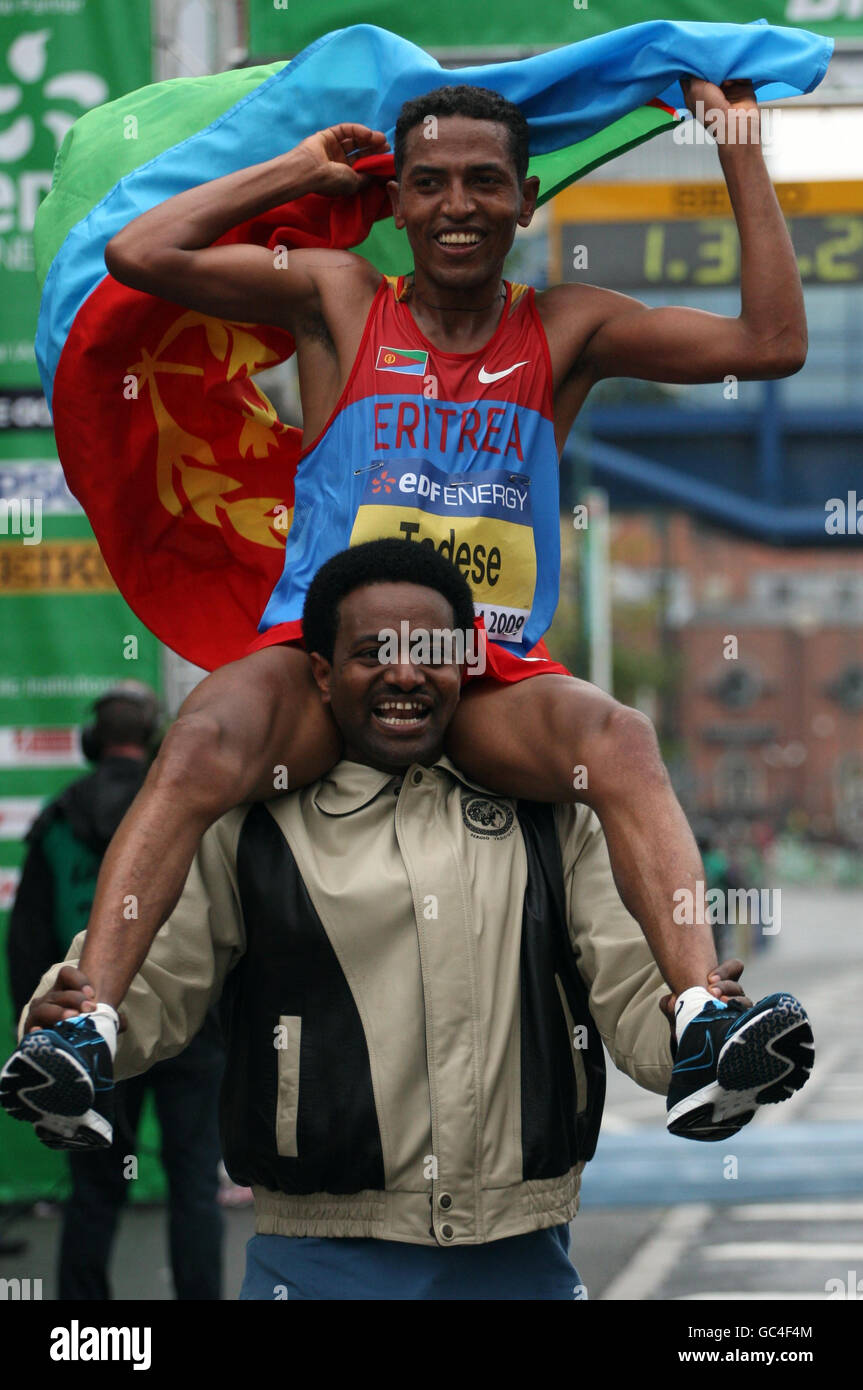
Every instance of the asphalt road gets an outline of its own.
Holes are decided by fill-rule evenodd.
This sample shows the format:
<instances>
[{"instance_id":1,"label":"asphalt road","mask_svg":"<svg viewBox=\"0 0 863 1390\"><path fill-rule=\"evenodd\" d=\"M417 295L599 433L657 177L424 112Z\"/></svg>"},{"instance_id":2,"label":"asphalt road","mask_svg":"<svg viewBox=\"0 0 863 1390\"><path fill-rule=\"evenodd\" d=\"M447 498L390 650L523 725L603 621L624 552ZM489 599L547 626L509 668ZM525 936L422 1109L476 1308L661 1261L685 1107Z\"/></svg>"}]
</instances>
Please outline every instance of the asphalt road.
<instances>
[{"instance_id":1,"label":"asphalt road","mask_svg":"<svg viewBox=\"0 0 863 1390\"><path fill-rule=\"evenodd\" d=\"M713 1145L673 1138L664 1130L663 1103L614 1070L609 1077L609 1096L598 1153L585 1174L582 1210L573 1226L572 1256L592 1299L822 1299L848 1296L859 1280L863 1298L863 1027L859 1000L863 975L863 893L791 888L782 891L781 929L748 965L743 979L752 998L785 988L802 998L813 1022L817 1058L808 1084L791 1100L762 1111L732 1140Z\"/></svg>"}]
</instances>

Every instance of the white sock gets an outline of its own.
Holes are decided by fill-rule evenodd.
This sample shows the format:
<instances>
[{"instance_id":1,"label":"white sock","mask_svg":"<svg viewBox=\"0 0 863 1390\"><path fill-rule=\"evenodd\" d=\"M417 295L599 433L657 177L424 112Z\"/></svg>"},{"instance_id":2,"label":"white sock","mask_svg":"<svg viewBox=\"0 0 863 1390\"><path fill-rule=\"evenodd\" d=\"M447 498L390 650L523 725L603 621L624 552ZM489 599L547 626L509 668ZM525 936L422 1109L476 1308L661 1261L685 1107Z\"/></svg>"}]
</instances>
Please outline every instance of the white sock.
<instances>
[{"instance_id":1,"label":"white sock","mask_svg":"<svg viewBox=\"0 0 863 1390\"><path fill-rule=\"evenodd\" d=\"M119 1018L117 1012L108 1004L99 1002L94 1010L86 1012L85 1016L91 1019L95 1027L106 1042L109 1048L112 1060L115 1058L119 1025Z\"/></svg>"},{"instance_id":2,"label":"white sock","mask_svg":"<svg viewBox=\"0 0 863 1390\"><path fill-rule=\"evenodd\" d=\"M693 986L682 992L678 997L675 1007L675 1036L679 1043L683 1033L689 1022L700 1013L705 1004L709 1002L720 1002L705 987Z\"/></svg>"}]
</instances>

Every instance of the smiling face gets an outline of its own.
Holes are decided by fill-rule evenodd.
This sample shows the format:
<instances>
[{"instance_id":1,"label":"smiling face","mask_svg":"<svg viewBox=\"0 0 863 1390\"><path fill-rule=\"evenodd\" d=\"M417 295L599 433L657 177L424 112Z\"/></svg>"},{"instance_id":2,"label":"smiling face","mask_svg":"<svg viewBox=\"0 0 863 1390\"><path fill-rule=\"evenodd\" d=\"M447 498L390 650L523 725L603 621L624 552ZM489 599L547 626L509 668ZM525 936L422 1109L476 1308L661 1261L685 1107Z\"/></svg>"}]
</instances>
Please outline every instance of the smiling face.
<instances>
[{"instance_id":1,"label":"smiling face","mask_svg":"<svg viewBox=\"0 0 863 1390\"><path fill-rule=\"evenodd\" d=\"M426 139L424 123L408 130L400 182L388 184L396 227L405 228L413 251L416 272L442 288L469 290L499 276L519 225L527 226L532 218L540 183L534 176L519 185L510 149L507 127L496 122L451 115L438 120L436 138Z\"/></svg>"},{"instance_id":2,"label":"smiling face","mask_svg":"<svg viewBox=\"0 0 863 1390\"><path fill-rule=\"evenodd\" d=\"M344 758L387 771L396 771L415 762L430 766L442 753L445 732L459 702L462 668L457 663L420 665L409 661L381 662L388 650L378 634L388 631L400 633L402 623L407 622L411 633L453 629L455 618L449 601L435 589L413 583L374 583L355 589L341 600L332 663L318 653L310 653L314 675L325 703L329 704L344 739Z\"/></svg>"}]
</instances>

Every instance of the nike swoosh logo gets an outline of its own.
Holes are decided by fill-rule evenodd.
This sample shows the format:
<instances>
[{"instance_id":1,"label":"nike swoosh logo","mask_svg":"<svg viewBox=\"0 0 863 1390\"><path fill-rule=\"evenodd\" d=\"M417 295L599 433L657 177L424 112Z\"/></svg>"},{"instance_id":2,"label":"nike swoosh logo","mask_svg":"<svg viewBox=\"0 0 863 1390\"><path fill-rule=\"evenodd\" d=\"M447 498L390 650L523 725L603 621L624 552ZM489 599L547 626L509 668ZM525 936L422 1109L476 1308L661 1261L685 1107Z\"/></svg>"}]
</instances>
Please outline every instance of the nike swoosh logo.
<instances>
[{"instance_id":1,"label":"nike swoosh logo","mask_svg":"<svg viewBox=\"0 0 863 1390\"><path fill-rule=\"evenodd\" d=\"M527 365L531 359L517 363L501 371L493 373L486 372L484 365L480 368L478 374L480 382L486 384L492 383L504 378L522 366Z\"/></svg>"},{"instance_id":2,"label":"nike swoosh logo","mask_svg":"<svg viewBox=\"0 0 863 1390\"><path fill-rule=\"evenodd\" d=\"M707 1033L701 1050L698 1054L687 1061L679 1064L674 1068L679 1072L701 1069L712 1065L714 1055L712 1035Z\"/></svg>"}]
</instances>

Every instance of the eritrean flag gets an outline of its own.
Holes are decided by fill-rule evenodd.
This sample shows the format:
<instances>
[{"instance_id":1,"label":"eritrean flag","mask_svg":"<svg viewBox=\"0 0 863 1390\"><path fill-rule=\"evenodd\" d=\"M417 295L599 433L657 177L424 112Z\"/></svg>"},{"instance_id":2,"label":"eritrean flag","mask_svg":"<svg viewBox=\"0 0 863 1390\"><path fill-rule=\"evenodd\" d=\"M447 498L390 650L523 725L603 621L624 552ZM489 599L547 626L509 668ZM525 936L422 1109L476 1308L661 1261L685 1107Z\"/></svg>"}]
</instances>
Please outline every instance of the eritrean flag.
<instances>
[{"instance_id":1,"label":"eritrean flag","mask_svg":"<svg viewBox=\"0 0 863 1390\"><path fill-rule=\"evenodd\" d=\"M362 24L327 34L288 62L151 85L84 115L69 132L58 156L52 189L39 210L35 230L37 268L43 287L36 350L45 393L52 407L58 451L70 487L85 509L117 585L144 624L178 653L209 670L244 653L281 569L301 433L283 424L253 377L291 355L295 346L287 331L208 317L127 288L107 275L103 250L112 236L138 214L188 188L282 153L319 129L347 120L385 131L391 143L402 103L442 85L465 83L492 88L521 107L530 126L531 172L541 179L540 202L596 166L668 127L684 103L678 79L691 73L715 82L748 77L764 101L810 92L824 76L833 45L812 33L770 26L655 22L632 26L518 61L446 70L420 48L381 28ZM235 230L226 238L270 245L355 247L391 275L411 269L409 248L392 226L384 182L393 176L391 155L357 164L375 174L374 181L353 199L309 195ZM417 370L403 353L396 369Z\"/></svg>"},{"instance_id":2,"label":"eritrean flag","mask_svg":"<svg viewBox=\"0 0 863 1390\"><path fill-rule=\"evenodd\" d=\"M375 365L375 371L394 372L403 375L414 375L421 376L425 375L428 359L428 352L419 350L408 350L382 345L379 349Z\"/></svg>"}]
</instances>

